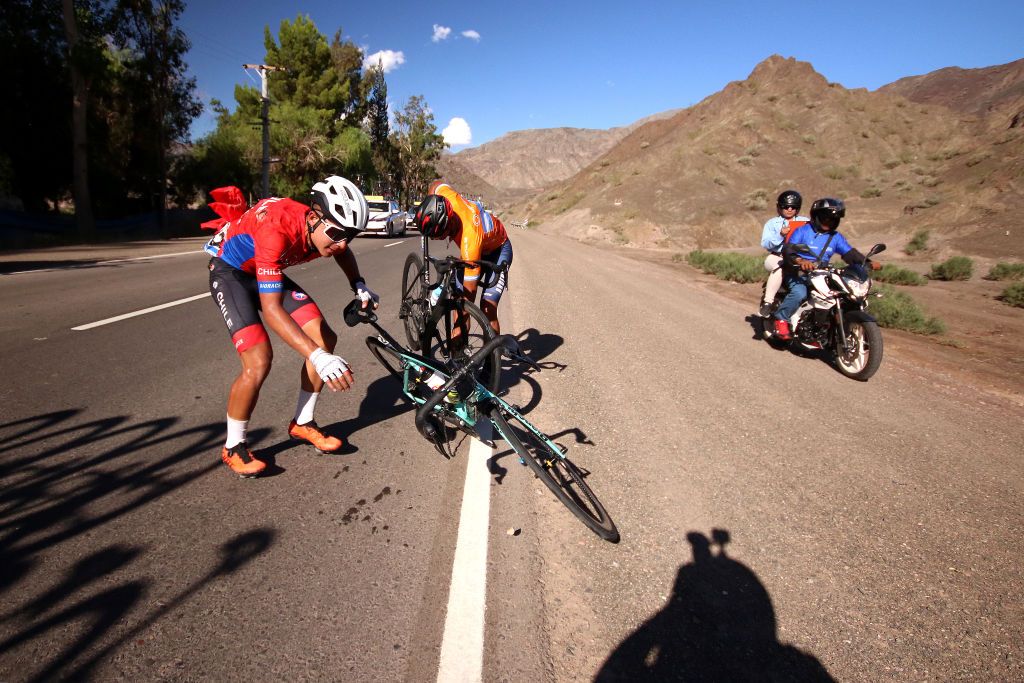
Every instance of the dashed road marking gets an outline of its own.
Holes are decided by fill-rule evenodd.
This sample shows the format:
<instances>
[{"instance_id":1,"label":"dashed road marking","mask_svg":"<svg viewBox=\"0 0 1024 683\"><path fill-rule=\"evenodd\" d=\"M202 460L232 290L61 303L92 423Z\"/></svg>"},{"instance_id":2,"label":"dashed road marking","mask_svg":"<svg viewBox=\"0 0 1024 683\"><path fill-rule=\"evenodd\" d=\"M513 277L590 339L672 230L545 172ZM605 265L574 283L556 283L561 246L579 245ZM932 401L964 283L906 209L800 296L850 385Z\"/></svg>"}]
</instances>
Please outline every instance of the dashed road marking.
<instances>
[{"instance_id":1,"label":"dashed road marking","mask_svg":"<svg viewBox=\"0 0 1024 683\"><path fill-rule=\"evenodd\" d=\"M16 271L6 274L11 275L35 273L51 272L63 270L88 268L113 264L135 261L156 259L204 253L197 249L186 252L180 252L176 253L108 260L91 263L81 263L42 269Z\"/></svg>"},{"instance_id":2,"label":"dashed road marking","mask_svg":"<svg viewBox=\"0 0 1024 683\"><path fill-rule=\"evenodd\" d=\"M403 244L405 243L404 239L403 241L394 242L383 246L385 247L383 248L387 248L389 247L398 245Z\"/></svg>"},{"instance_id":3,"label":"dashed road marking","mask_svg":"<svg viewBox=\"0 0 1024 683\"><path fill-rule=\"evenodd\" d=\"M94 322L70 328L75 331L81 331L90 329L104 325L138 316L190 302L211 296L209 292L143 309Z\"/></svg>"}]
</instances>

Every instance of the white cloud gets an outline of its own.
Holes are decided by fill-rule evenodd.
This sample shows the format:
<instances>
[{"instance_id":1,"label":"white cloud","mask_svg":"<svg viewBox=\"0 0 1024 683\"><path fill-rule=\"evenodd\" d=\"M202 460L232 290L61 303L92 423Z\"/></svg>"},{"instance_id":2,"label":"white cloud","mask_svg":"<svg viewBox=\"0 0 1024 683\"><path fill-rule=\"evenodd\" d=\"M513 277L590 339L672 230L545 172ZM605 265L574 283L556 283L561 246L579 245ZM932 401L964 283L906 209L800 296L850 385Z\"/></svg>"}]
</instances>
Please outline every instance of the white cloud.
<instances>
[{"instance_id":1,"label":"white cloud","mask_svg":"<svg viewBox=\"0 0 1024 683\"><path fill-rule=\"evenodd\" d=\"M442 132L445 142L452 146L463 145L469 145L472 141L472 135L470 127L467 121L460 117L454 117L449 122Z\"/></svg>"},{"instance_id":2,"label":"white cloud","mask_svg":"<svg viewBox=\"0 0 1024 683\"><path fill-rule=\"evenodd\" d=\"M471 29L471 30L462 31L461 35L465 37L473 40L478 42L481 38L480 33L476 31Z\"/></svg>"},{"instance_id":3,"label":"white cloud","mask_svg":"<svg viewBox=\"0 0 1024 683\"><path fill-rule=\"evenodd\" d=\"M382 65L384 73L389 73L405 62L404 52L400 51L386 50L381 50L365 57L363 63L364 70L374 67L379 63Z\"/></svg>"},{"instance_id":4,"label":"white cloud","mask_svg":"<svg viewBox=\"0 0 1024 683\"><path fill-rule=\"evenodd\" d=\"M432 42L438 42L447 39L452 30L450 27L441 26L437 24L433 24L433 31Z\"/></svg>"}]
</instances>

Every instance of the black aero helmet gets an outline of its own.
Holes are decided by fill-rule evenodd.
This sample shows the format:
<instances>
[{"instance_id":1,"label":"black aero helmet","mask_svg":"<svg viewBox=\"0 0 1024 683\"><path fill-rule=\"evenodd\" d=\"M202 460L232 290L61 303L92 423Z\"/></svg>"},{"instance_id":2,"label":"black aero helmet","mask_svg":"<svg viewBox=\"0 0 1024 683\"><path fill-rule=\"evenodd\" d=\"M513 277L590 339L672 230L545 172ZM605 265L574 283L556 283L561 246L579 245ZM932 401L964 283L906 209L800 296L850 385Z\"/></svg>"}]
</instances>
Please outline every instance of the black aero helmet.
<instances>
[{"instance_id":1,"label":"black aero helmet","mask_svg":"<svg viewBox=\"0 0 1024 683\"><path fill-rule=\"evenodd\" d=\"M845 215L845 205L842 200L834 198L826 197L814 201L810 213L811 222L818 228L823 228L831 230L837 229L841 220Z\"/></svg>"},{"instance_id":2,"label":"black aero helmet","mask_svg":"<svg viewBox=\"0 0 1024 683\"><path fill-rule=\"evenodd\" d=\"M430 238L437 239L447 236L450 229L450 219L452 212L452 208L448 200L441 195L433 194L424 198L417 208L414 218L414 223L420 230L422 234Z\"/></svg>"},{"instance_id":3,"label":"black aero helmet","mask_svg":"<svg viewBox=\"0 0 1024 683\"><path fill-rule=\"evenodd\" d=\"M793 208L798 211L799 211L802 205L802 197L796 190L786 190L779 195L777 199L777 209L780 211L785 208Z\"/></svg>"}]
</instances>

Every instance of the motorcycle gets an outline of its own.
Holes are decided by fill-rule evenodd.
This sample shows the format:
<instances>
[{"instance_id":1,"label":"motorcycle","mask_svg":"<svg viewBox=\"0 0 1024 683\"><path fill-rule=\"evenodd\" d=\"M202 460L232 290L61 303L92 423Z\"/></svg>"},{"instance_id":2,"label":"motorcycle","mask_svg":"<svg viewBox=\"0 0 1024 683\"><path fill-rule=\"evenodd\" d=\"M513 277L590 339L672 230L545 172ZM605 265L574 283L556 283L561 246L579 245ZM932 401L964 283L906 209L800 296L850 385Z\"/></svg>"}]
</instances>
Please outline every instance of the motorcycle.
<instances>
[{"instance_id":1,"label":"motorcycle","mask_svg":"<svg viewBox=\"0 0 1024 683\"><path fill-rule=\"evenodd\" d=\"M868 296L871 288L870 263L848 265L842 268L819 263L816 268L806 273L808 282L808 296L790 319L791 343L799 348L811 350L824 350L832 354L837 369L846 376L859 381L867 381L879 368L883 354L883 340L877 320L868 313ZM779 340L774 328L774 314L788 291L785 285L778 292L767 316L762 318L762 336L771 343ZM867 254L868 259L886 249L886 244L875 244ZM805 245L794 245L798 249L808 250Z\"/></svg>"}]
</instances>

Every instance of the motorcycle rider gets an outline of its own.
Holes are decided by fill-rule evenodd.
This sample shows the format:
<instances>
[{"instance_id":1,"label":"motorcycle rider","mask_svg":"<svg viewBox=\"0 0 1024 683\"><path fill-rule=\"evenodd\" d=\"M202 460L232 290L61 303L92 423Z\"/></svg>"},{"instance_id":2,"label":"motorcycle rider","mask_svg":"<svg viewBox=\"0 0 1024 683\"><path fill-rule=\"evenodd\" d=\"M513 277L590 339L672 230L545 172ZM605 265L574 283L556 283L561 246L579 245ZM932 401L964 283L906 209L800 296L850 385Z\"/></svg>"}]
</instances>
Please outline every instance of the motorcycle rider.
<instances>
[{"instance_id":1,"label":"motorcycle rider","mask_svg":"<svg viewBox=\"0 0 1024 683\"><path fill-rule=\"evenodd\" d=\"M826 197L814 201L810 212L810 222L795 229L782 250L785 273L784 281L789 290L775 313L775 333L780 340L791 340L789 321L807 295L808 286L806 273L829 262L833 254L838 254L849 264L864 264L867 260L863 254L851 246L843 235L838 232L838 227L845 214L845 203L839 199ZM882 266L876 262L872 262L871 267L877 270Z\"/></svg>"},{"instance_id":2,"label":"motorcycle rider","mask_svg":"<svg viewBox=\"0 0 1024 683\"><path fill-rule=\"evenodd\" d=\"M759 313L763 318L768 316L776 295L783 281L782 262L782 249L791 230L808 222L808 218L797 215L802 205L802 197L795 189L784 190L778 197L776 206L778 215L768 220L764 226L760 243L768 252L764 262L765 269L770 273L765 286L763 301L760 306Z\"/></svg>"}]
</instances>

